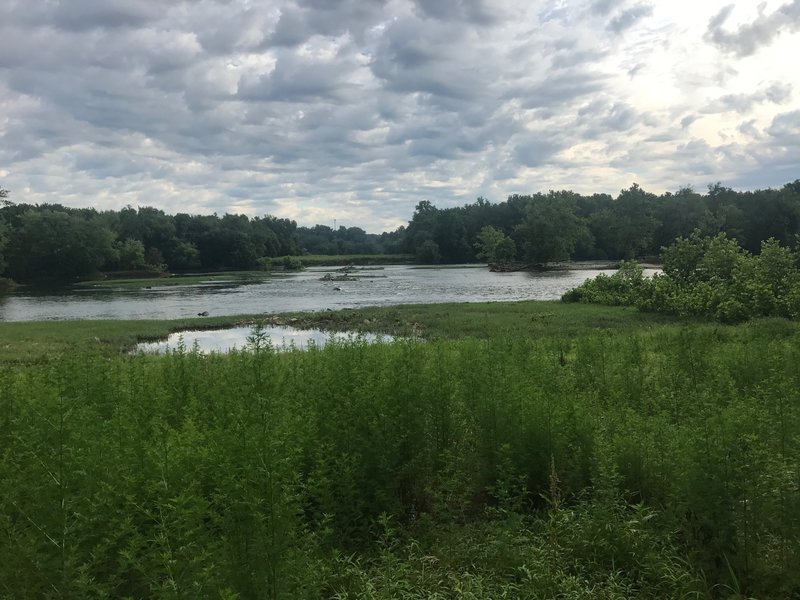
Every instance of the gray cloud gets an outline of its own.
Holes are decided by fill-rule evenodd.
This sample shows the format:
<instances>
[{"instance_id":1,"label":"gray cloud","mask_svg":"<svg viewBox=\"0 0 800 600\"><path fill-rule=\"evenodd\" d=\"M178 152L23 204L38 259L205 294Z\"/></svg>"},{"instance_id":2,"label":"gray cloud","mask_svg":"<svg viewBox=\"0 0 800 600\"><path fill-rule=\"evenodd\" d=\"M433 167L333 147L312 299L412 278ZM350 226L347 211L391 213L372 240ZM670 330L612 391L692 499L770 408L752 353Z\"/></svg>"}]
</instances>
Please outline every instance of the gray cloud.
<instances>
[{"instance_id":1,"label":"gray cloud","mask_svg":"<svg viewBox=\"0 0 800 600\"><path fill-rule=\"evenodd\" d=\"M741 166L731 179L731 185L747 187L778 187L787 182L797 179L798 167L798 156L800 156L800 109L777 114L762 132L753 121L740 124L740 132L750 136L751 142L739 150L745 155L746 161L740 160Z\"/></svg>"},{"instance_id":2,"label":"gray cloud","mask_svg":"<svg viewBox=\"0 0 800 600\"><path fill-rule=\"evenodd\" d=\"M370 64L371 71L385 89L398 93L422 93L439 98L455 100L464 100L481 97L495 76L490 63L485 59L480 61L480 48L471 44L476 41L459 23L440 23L436 21L407 17L394 20L374 47Z\"/></svg>"},{"instance_id":3,"label":"gray cloud","mask_svg":"<svg viewBox=\"0 0 800 600\"><path fill-rule=\"evenodd\" d=\"M624 0L622 2L619 0L597 0L591 3L591 10L595 13L599 15L605 16L609 14L615 7L617 5L624 3Z\"/></svg>"},{"instance_id":4,"label":"gray cloud","mask_svg":"<svg viewBox=\"0 0 800 600\"><path fill-rule=\"evenodd\" d=\"M53 13L53 24L58 27L78 31L99 28L103 29L141 26L157 18L160 13L165 7L161 3L150 0L107 0L101 3L91 0L61 0L57 4Z\"/></svg>"},{"instance_id":5,"label":"gray cloud","mask_svg":"<svg viewBox=\"0 0 800 600\"><path fill-rule=\"evenodd\" d=\"M639 3L623 11L610 20L607 26L609 30L617 34L622 33L633 26L642 19L649 16L653 13L653 9L652 5L644 3Z\"/></svg>"},{"instance_id":6,"label":"gray cloud","mask_svg":"<svg viewBox=\"0 0 800 600\"><path fill-rule=\"evenodd\" d=\"M547 164L564 146L563 142L554 140L546 133L530 133L517 136L518 140L514 148L514 153L515 157L519 162L528 167L538 167Z\"/></svg>"},{"instance_id":7,"label":"gray cloud","mask_svg":"<svg viewBox=\"0 0 800 600\"><path fill-rule=\"evenodd\" d=\"M788 148L794 148L800 151L800 110L796 110L777 115L769 126L766 131L773 138L774 142ZM800 152L794 156L800 156Z\"/></svg>"},{"instance_id":8,"label":"gray cloud","mask_svg":"<svg viewBox=\"0 0 800 600\"><path fill-rule=\"evenodd\" d=\"M485 5L484 0L414 0L415 5L424 16L446 21L461 20L483 25L489 25L495 22L496 18L492 11L489 7Z\"/></svg>"},{"instance_id":9,"label":"gray cloud","mask_svg":"<svg viewBox=\"0 0 800 600\"><path fill-rule=\"evenodd\" d=\"M386 0L299 0L293 4L286 2L280 9L280 16L266 46L297 46L309 40L313 35L330 36L338 36L348 33L360 43L363 39L365 30L375 23L382 15Z\"/></svg>"},{"instance_id":10,"label":"gray cloud","mask_svg":"<svg viewBox=\"0 0 800 600\"><path fill-rule=\"evenodd\" d=\"M279 102L324 100L329 101L343 101L351 85L347 79L350 74L356 67L345 60L315 60L302 57L292 51L280 53L275 68L271 72L249 81L245 79L239 86L238 97L242 99Z\"/></svg>"},{"instance_id":11,"label":"gray cloud","mask_svg":"<svg viewBox=\"0 0 800 600\"><path fill-rule=\"evenodd\" d=\"M530 84L521 86L515 92L519 98L523 107L528 108L539 108L552 106L555 110L579 101L586 96L596 94L605 87L605 75L583 68L579 68L571 71L561 71L553 74L547 78Z\"/></svg>"},{"instance_id":12,"label":"gray cloud","mask_svg":"<svg viewBox=\"0 0 800 600\"><path fill-rule=\"evenodd\" d=\"M748 94L726 94L716 99L703 109L703 113L721 113L729 111L733 111L741 114L745 114L750 112L759 104L768 102L776 104L782 104L790 100L792 93L792 88L791 84L780 82L773 82L769 86L762 90Z\"/></svg>"},{"instance_id":13,"label":"gray cloud","mask_svg":"<svg viewBox=\"0 0 800 600\"><path fill-rule=\"evenodd\" d=\"M25 2L17 0L9 0L0 9L0 14L5 22L12 22L31 27L49 26L54 28L83 32L94 29L111 29L140 27L156 20L175 4L174 0L110 0L103 2L92 0L57 0L38 2Z\"/></svg>"},{"instance_id":14,"label":"gray cloud","mask_svg":"<svg viewBox=\"0 0 800 600\"><path fill-rule=\"evenodd\" d=\"M768 45L779 35L783 32L795 32L800 30L800 0L792 0L770 13L764 13L764 5L760 5L758 17L751 23L741 26L738 30L731 32L723 28L734 9L733 3L724 7L710 19L705 36L706 40L715 45L724 51L733 53L739 56L749 56L755 53L760 47Z\"/></svg>"},{"instance_id":15,"label":"gray cloud","mask_svg":"<svg viewBox=\"0 0 800 600\"><path fill-rule=\"evenodd\" d=\"M288 0L279 3L244 0L39 0L0 2L0 187L11 189L17 202L62 202L106 208L149 204L168 211L273 213L311 224L328 220L333 213L371 231L395 227L407 220L422 196L444 207L473 199L479 193L498 200L511 193L569 186L585 192L613 191L630 184L630 177L669 189L686 182L686 172L717 173L714 179L724 179L744 157L768 170L769 156L784 164L796 150L797 78L763 83L745 95L727 85L734 75L711 81L705 64L693 65L691 78L677 65L669 73L683 82L679 100L664 100L646 79L654 72L639 33L646 34L648 48L664 43L675 31L654 26L632 31L645 17L660 18L647 4L618 0L560 4L554 9L516 0ZM710 114L726 123L724 145L693 137ZM735 73L737 64L722 56L713 72ZM704 90L700 101L687 99L694 88ZM669 75L663 85L675 89Z\"/></svg>"},{"instance_id":16,"label":"gray cloud","mask_svg":"<svg viewBox=\"0 0 800 600\"><path fill-rule=\"evenodd\" d=\"M697 115L688 115L684 117L683 117L680 122L681 127L685 129L687 128L698 119Z\"/></svg>"}]
</instances>

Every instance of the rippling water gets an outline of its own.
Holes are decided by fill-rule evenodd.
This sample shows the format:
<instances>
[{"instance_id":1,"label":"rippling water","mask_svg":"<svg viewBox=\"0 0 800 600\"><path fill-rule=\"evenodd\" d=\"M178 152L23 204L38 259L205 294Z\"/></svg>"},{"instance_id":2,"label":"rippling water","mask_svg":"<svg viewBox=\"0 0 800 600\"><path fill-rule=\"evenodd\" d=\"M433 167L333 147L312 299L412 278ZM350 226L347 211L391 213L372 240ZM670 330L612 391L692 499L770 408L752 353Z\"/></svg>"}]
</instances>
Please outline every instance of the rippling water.
<instances>
[{"instance_id":1,"label":"rippling water","mask_svg":"<svg viewBox=\"0 0 800 600\"><path fill-rule=\"evenodd\" d=\"M58 293L37 293L19 291L0 296L0 321L87 319L168 319L190 317L206 311L211 315L253 314L319 310L420 303L538 300L555 300L568 290L601 272L611 274L610 270L569 270L540 273L492 273L484 266L425 268L406 265L396 265L377 270L357 271L357 281L323 281L322 277L333 268L314 268L295 274L279 276L255 283L215 283L181 286L154 286L150 289L129 288L72 290Z\"/></svg>"}]
</instances>

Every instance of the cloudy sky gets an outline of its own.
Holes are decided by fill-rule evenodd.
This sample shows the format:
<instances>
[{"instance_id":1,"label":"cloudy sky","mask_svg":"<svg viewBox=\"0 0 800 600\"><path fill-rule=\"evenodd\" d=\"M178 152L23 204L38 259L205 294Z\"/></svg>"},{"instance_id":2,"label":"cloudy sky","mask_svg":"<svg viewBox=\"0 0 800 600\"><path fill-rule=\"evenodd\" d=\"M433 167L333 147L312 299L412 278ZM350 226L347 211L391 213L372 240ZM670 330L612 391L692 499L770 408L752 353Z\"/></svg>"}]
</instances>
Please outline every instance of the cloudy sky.
<instances>
[{"instance_id":1,"label":"cloudy sky","mask_svg":"<svg viewBox=\"0 0 800 600\"><path fill-rule=\"evenodd\" d=\"M356 225L375 233L407 223L417 202L426 199L441 207L460 205L481 196L498 203L511 194L561 189L615 194L635 182L656 193L691 185L701 191L716 180L738 189L777 187L800 177L800 0L718 2L693 0L0 0L0 186L12 191L12 201L119 209L126 205L156 206L167 212L268 214L295 219L300 224Z\"/></svg>"}]
</instances>

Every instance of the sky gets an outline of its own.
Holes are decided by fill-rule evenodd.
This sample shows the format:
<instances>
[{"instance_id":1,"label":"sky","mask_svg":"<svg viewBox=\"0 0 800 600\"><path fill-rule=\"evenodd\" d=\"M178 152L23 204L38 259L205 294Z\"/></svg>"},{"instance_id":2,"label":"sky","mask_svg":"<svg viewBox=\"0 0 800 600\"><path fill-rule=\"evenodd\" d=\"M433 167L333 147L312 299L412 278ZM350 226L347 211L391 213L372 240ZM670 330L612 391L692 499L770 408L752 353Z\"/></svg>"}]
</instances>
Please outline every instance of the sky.
<instances>
[{"instance_id":1,"label":"sky","mask_svg":"<svg viewBox=\"0 0 800 600\"><path fill-rule=\"evenodd\" d=\"M10 190L13 202L116 209L152 205L168 213L272 215L296 220L301 225L357 226L375 233L405 225L422 199L444 209L484 198L500 203L510 195L565 189L581 193L617 193L635 183L656 194L689 186L702 192L715 181L736 189L779 187L800 177L800 0L718 2L703 0L129 0L0 0L0 187Z\"/></svg>"}]
</instances>

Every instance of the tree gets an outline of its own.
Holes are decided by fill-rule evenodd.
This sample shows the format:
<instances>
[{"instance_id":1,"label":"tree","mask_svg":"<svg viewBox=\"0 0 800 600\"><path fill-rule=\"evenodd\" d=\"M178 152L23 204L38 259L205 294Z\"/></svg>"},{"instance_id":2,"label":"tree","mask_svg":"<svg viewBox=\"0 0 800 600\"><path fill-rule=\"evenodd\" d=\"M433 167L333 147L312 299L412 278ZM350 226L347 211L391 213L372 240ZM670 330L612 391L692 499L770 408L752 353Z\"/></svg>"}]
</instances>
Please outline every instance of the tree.
<instances>
[{"instance_id":1,"label":"tree","mask_svg":"<svg viewBox=\"0 0 800 600\"><path fill-rule=\"evenodd\" d=\"M4 220L0 215L0 280L6 268L5 254L4 254L8 241L8 230ZM7 189L0 188L0 206L7 207L11 204L7 199L9 193Z\"/></svg>"},{"instance_id":2,"label":"tree","mask_svg":"<svg viewBox=\"0 0 800 600\"><path fill-rule=\"evenodd\" d=\"M619 258L630 259L649 249L656 251L651 246L658 222L653 215L656 196L643 190L635 182L629 189L621 191L614 205L614 210L616 221L616 244Z\"/></svg>"},{"instance_id":3,"label":"tree","mask_svg":"<svg viewBox=\"0 0 800 600\"><path fill-rule=\"evenodd\" d=\"M667 193L656 201L654 215L658 224L654 234L653 245L657 247L667 246L677 239L691 235L693 231L698 230L705 235L713 235L722 230L722 219L710 211L705 197L693 191L691 187L684 187L674 194Z\"/></svg>"},{"instance_id":4,"label":"tree","mask_svg":"<svg viewBox=\"0 0 800 600\"><path fill-rule=\"evenodd\" d=\"M539 194L530 198L528 204L524 221L515 229L522 242L526 258L535 262L569 259L579 239L589 235L586 222L575 214L575 205L576 195L571 192L551 192L546 196Z\"/></svg>"},{"instance_id":5,"label":"tree","mask_svg":"<svg viewBox=\"0 0 800 600\"><path fill-rule=\"evenodd\" d=\"M6 269L5 250L8 243L8 231L7 227L4 222L0 219L0 279L2 279L2 276Z\"/></svg>"},{"instance_id":6,"label":"tree","mask_svg":"<svg viewBox=\"0 0 800 600\"><path fill-rule=\"evenodd\" d=\"M200 253L193 243L182 240L177 240L173 246L169 249L169 253L167 257L167 263L170 270L181 271L196 268L200 266Z\"/></svg>"},{"instance_id":7,"label":"tree","mask_svg":"<svg viewBox=\"0 0 800 600\"><path fill-rule=\"evenodd\" d=\"M438 244L432 240L426 240L416 248L416 261L423 264L435 264L441 262L441 256Z\"/></svg>"},{"instance_id":8,"label":"tree","mask_svg":"<svg viewBox=\"0 0 800 600\"><path fill-rule=\"evenodd\" d=\"M9 241L9 272L15 280L30 280L42 278L71 278L92 273L115 257L114 234L108 229L71 213L52 209L31 208L21 215L18 226L12 230Z\"/></svg>"},{"instance_id":9,"label":"tree","mask_svg":"<svg viewBox=\"0 0 800 600\"><path fill-rule=\"evenodd\" d=\"M688 238L680 238L672 245L662 249L663 272L678 284L691 284L699 282L729 282L735 269L747 254L736 241L729 238L724 232L712 237L705 237L697 230Z\"/></svg>"},{"instance_id":10,"label":"tree","mask_svg":"<svg viewBox=\"0 0 800 600\"><path fill-rule=\"evenodd\" d=\"M426 200L418 202L414 213L405 233L406 237L406 247L407 251L419 256L419 250L422 244L428 241L434 241L437 222L438 220L438 209ZM437 256L439 253L437 243Z\"/></svg>"},{"instance_id":11,"label":"tree","mask_svg":"<svg viewBox=\"0 0 800 600\"><path fill-rule=\"evenodd\" d=\"M165 214L162 210L151 207L140 207L136 210L129 206L119 212L118 238L123 239L137 239L144 244L146 251L156 247L163 255L169 246L175 239L176 231L172 216Z\"/></svg>"},{"instance_id":12,"label":"tree","mask_svg":"<svg viewBox=\"0 0 800 600\"><path fill-rule=\"evenodd\" d=\"M141 241L128 238L122 241L117 241L114 246L114 257L108 261L105 266L115 270L141 270L149 268L145 258L145 248Z\"/></svg>"},{"instance_id":13,"label":"tree","mask_svg":"<svg viewBox=\"0 0 800 600\"><path fill-rule=\"evenodd\" d=\"M441 261L447 263L460 263L467 262L473 259L473 253L467 241L467 234L463 219L460 213L461 209L453 208L439 211L434 229L434 241L438 244L441 255Z\"/></svg>"},{"instance_id":14,"label":"tree","mask_svg":"<svg viewBox=\"0 0 800 600\"><path fill-rule=\"evenodd\" d=\"M513 259L516 253L516 247L514 241L508 236L498 229L491 226L484 226L478 234L475 247L478 251L477 258L491 263L501 261L507 261Z\"/></svg>"}]
</instances>

